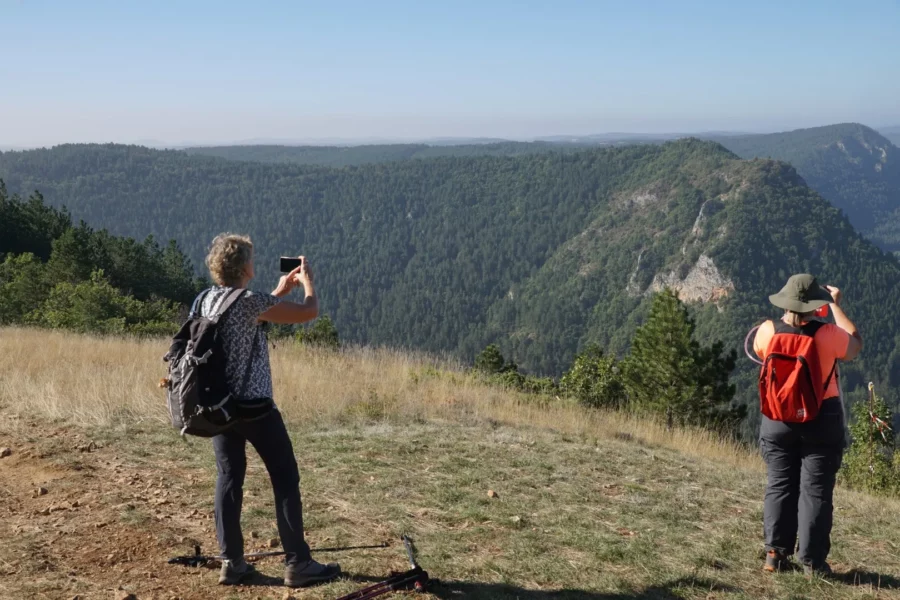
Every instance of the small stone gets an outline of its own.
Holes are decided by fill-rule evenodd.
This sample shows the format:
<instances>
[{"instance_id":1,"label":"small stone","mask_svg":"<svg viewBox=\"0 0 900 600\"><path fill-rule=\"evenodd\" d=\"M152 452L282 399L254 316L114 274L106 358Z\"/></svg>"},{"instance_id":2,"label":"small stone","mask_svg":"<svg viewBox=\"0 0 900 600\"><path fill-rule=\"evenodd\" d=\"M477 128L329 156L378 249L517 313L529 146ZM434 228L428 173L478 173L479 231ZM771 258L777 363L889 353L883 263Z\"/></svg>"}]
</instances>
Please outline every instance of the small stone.
<instances>
[{"instance_id":1,"label":"small stone","mask_svg":"<svg viewBox=\"0 0 900 600\"><path fill-rule=\"evenodd\" d=\"M35 490L35 497L42 496L43 496L49 493L48 489L44 487L40 487Z\"/></svg>"},{"instance_id":2,"label":"small stone","mask_svg":"<svg viewBox=\"0 0 900 600\"><path fill-rule=\"evenodd\" d=\"M487 494L489 498L497 498L500 496L493 490L488 490Z\"/></svg>"},{"instance_id":3,"label":"small stone","mask_svg":"<svg viewBox=\"0 0 900 600\"><path fill-rule=\"evenodd\" d=\"M123 591L118 591L115 597L116 600L137 600L137 596L135 594L122 590Z\"/></svg>"},{"instance_id":4,"label":"small stone","mask_svg":"<svg viewBox=\"0 0 900 600\"><path fill-rule=\"evenodd\" d=\"M280 539L278 538L273 538L269 540L268 545L269 548L276 548L280 546Z\"/></svg>"},{"instance_id":5,"label":"small stone","mask_svg":"<svg viewBox=\"0 0 900 600\"><path fill-rule=\"evenodd\" d=\"M258 539L259 537L259 533L255 531L251 531L250 534L249 534L252 539Z\"/></svg>"},{"instance_id":6,"label":"small stone","mask_svg":"<svg viewBox=\"0 0 900 600\"><path fill-rule=\"evenodd\" d=\"M50 515L51 511L50 508L44 508L43 510L39 511L39 514L45 516L46 516Z\"/></svg>"},{"instance_id":7,"label":"small stone","mask_svg":"<svg viewBox=\"0 0 900 600\"><path fill-rule=\"evenodd\" d=\"M80 506L80 502L76 500L71 503L71 508L77 508Z\"/></svg>"},{"instance_id":8,"label":"small stone","mask_svg":"<svg viewBox=\"0 0 900 600\"><path fill-rule=\"evenodd\" d=\"M13 453L11 449L7 447L2 447L4 448L0 448L0 458L4 458L9 456Z\"/></svg>"},{"instance_id":9,"label":"small stone","mask_svg":"<svg viewBox=\"0 0 900 600\"><path fill-rule=\"evenodd\" d=\"M521 522L521 517L517 515L510 518L513 523L517 523Z\"/></svg>"}]
</instances>

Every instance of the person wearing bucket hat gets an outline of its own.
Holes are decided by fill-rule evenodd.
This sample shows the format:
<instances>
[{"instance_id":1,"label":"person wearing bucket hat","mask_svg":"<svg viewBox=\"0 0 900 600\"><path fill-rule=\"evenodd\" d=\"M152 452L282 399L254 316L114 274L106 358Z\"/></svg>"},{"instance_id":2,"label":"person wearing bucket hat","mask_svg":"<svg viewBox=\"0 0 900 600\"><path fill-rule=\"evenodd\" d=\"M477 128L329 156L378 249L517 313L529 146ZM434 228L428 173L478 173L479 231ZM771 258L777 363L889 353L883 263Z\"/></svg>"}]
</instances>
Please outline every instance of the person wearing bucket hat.
<instances>
[{"instance_id":1,"label":"person wearing bucket hat","mask_svg":"<svg viewBox=\"0 0 900 600\"><path fill-rule=\"evenodd\" d=\"M779 292L769 297L771 303L785 312L780 320L766 322L761 325L754 341L754 351L764 362L760 378L762 417L759 440L760 449L767 466L767 485L764 502L764 530L766 549L765 570L774 572L791 568L790 558L797 546L799 562L808 574L828 575L831 571L827 562L833 518L833 489L845 446L843 409L839 396L839 384L835 375L837 361L847 361L857 357L862 347L862 339L856 327L841 309L841 290L832 286L820 286L813 275L799 274L791 277ZM805 378L819 403L816 410L798 410L793 413L770 410L772 384L802 387L801 378L791 379L789 372L802 373L804 368L809 374ZM829 306L834 323L824 323L817 318L817 310ZM789 397L795 391L781 388L778 398ZM784 348L803 348L799 356L792 356Z\"/></svg>"},{"instance_id":2,"label":"person wearing bucket hat","mask_svg":"<svg viewBox=\"0 0 900 600\"><path fill-rule=\"evenodd\" d=\"M821 287L813 275L803 274L791 276L783 288L776 294L769 296L770 302L775 306L789 312L801 314L805 314L814 312L823 306L833 304L834 299L829 289Z\"/></svg>"}]
</instances>

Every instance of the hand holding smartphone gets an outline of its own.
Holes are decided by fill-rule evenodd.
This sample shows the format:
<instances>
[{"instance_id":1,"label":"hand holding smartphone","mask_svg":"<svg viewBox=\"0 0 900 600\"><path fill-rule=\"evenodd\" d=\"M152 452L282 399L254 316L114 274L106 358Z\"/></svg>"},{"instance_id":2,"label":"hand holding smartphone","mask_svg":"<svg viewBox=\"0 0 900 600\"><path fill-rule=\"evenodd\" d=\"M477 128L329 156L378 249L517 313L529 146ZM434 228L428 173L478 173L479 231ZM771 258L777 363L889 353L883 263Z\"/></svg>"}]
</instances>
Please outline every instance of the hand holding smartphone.
<instances>
[{"instance_id":1,"label":"hand holding smartphone","mask_svg":"<svg viewBox=\"0 0 900 600\"><path fill-rule=\"evenodd\" d=\"M280 271L283 273L289 273L302 265L302 258L296 257L280 257Z\"/></svg>"}]
</instances>

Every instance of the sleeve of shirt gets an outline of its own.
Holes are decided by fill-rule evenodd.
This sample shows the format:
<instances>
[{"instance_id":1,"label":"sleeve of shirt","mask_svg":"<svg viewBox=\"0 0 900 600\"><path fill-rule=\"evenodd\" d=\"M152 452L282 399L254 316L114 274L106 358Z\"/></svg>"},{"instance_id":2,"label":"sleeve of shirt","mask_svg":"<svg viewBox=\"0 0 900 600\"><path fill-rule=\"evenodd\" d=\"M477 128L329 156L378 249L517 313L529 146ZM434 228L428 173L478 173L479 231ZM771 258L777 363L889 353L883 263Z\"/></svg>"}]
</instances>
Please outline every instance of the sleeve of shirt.
<instances>
[{"instance_id":1,"label":"sleeve of shirt","mask_svg":"<svg viewBox=\"0 0 900 600\"><path fill-rule=\"evenodd\" d=\"M822 344L828 349L835 359L841 359L846 356L849 346L850 335L845 331L836 325L832 324L827 324L822 326L816 336L816 344Z\"/></svg>"},{"instance_id":2,"label":"sleeve of shirt","mask_svg":"<svg viewBox=\"0 0 900 600\"><path fill-rule=\"evenodd\" d=\"M271 294L253 291L249 291L241 298L240 305L241 311L248 321L255 321L270 308L280 303L281 299Z\"/></svg>"}]
</instances>

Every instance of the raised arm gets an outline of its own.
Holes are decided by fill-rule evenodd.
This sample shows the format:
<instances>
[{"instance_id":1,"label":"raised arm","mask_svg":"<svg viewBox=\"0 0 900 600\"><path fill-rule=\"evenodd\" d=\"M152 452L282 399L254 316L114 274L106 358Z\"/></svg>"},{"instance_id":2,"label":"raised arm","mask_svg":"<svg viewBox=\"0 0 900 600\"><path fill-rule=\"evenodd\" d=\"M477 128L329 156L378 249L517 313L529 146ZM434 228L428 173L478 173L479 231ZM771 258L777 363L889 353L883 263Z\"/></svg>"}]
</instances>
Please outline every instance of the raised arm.
<instances>
[{"instance_id":1,"label":"raised arm","mask_svg":"<svg viewBox=\"0 0 900 600\"><path fill-rule=\"evenodd\" d=\"M301 256L301 266L281 278L278 285L272 294L280 298L284 298L291 293L295 287L302 286L304 290L304 301L300 303L289 301L284 301L270 308L260 316L258 320L279 324L295 324L304 323L315 319L318 315L318 301L315 291L313 273L306 258Z\"/></svg>"},{"instance_id":2,"label":"raised arm","mask_svg":"<svg viewBox=\"0 0 900 600\"><path fill-rule=\"evenodd\" d=\"M840 306L842 295L840 289L833 286L825 286L827 291L831 294L834 300L830 307L835 320L835 324L841 329L848 333L850 337L846 354L841 359L847 361L852 360L857 357L861 350L863 345L861 336L856 326L846 315Z\"/></svg>"}]
</instances>

